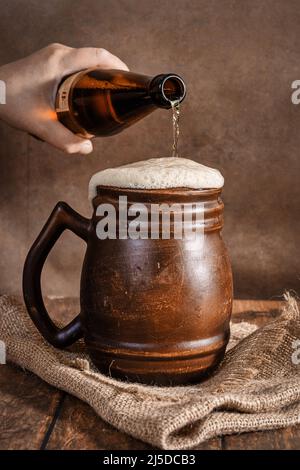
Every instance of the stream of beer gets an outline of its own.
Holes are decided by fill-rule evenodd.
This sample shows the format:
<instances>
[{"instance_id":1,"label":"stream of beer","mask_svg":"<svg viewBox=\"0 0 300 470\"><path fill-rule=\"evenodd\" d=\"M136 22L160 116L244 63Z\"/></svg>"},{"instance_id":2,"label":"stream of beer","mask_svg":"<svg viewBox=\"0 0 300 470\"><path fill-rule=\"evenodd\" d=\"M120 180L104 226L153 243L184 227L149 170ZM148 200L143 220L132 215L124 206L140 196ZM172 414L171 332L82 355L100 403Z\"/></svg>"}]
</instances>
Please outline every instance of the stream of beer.
<instances>
[{"instance_id":1,"label":"stream of beer","mask_svg":"<svg viewBox=\"0 0 300 470\"><path fill-rule=\"evenodd\" d=\"M179 127L180 107L179 102L177 101L171 101L172 112L173 132L173 137L172 156L174 157L178 157L178 148L179 134L180 132Z\"/></svg>"}]
</instances>

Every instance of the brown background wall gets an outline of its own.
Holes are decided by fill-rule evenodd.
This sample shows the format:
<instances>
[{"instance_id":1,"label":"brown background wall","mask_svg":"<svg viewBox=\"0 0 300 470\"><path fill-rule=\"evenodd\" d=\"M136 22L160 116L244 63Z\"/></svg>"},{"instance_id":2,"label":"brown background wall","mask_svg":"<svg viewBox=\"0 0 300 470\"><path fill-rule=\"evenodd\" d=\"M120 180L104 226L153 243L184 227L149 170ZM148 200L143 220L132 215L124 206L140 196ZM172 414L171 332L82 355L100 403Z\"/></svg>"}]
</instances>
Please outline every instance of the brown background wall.
<instances>
[{"instance_id":1,"label":"brown background wall","mask_svg":"<svg viewBox=\"0 0 300 470\"><path fill-rule=\"evenodd\" d=\"M131 69L148 75L172 71L182 74L188 84L188 95L182 109L180 146L182 155L221 169L225 177L226 228L224 234L231 254L235 280L236 297L271 297L282 293L285 288L299 289L299 182L300 108L291 103L291 82L300 77L300 2L296 0L169 0L53 0L45 2L38 0L0 0L0 64L20 58L51 42L59 42L76 47L87 46L104 47L122 58ZM68 156L0 122L0 238L1 246L0 269L0 292L16 292L20 290L22 264L30 245L57 201L64 200L87 217L91 212L86 196L89 178L97 170L148 157L169 155L171 142L171 114L161 110L121 135L95 141L95 151L90 157ZM79 287L79 273L84 251L83 243L66 233L49 259L45 272L45 292L54 295L77 295Z\"/></svg>"}]
</instances>

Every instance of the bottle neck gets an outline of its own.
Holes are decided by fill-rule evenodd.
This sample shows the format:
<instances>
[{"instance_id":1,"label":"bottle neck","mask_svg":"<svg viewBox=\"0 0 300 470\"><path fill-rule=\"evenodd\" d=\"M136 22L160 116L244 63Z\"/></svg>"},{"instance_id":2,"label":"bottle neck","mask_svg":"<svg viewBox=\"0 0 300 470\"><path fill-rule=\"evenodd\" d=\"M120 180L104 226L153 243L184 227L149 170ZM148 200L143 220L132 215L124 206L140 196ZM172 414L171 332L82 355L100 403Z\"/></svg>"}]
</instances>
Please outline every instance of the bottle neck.
<instances>
[{"instance_id":1,"label":"bottle neck","mask_svg":"<svg viewBox=\"0 0 300 470\"><path fill-rule=\"evenodd\" d=\"M149 94L156 105L163 108L171 108L172 102L181 103L185 97L186 93L186 86L182 78L175 74L161 74L154 77L151 81L149 87Z\"/></svg>"}]
</instances>

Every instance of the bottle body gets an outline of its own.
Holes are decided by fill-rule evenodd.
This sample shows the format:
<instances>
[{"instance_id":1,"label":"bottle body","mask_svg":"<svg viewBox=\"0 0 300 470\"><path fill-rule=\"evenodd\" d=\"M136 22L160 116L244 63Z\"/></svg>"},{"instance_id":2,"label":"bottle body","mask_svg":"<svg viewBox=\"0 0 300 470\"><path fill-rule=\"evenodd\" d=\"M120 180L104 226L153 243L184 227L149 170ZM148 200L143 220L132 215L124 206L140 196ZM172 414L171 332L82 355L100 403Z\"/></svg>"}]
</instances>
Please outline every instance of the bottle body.
<instances>
[{"instance_id":1,"label":"bottle body","mask_svg":"<svg viewBox=\"0 0 300 470\"><path fill-rule=\"evenodd\" d=\"M78 72L66 78L59 86L56 98L56 111L59 120L73 132L85 137L102 136L109 136L120 132L160 107L169 109L172 101L182 101L185 95L185 85L182 79L174 74L162 74L153 78L148 76L120 70L104 70L96 68Z\"/></svg>"}]
</instances>

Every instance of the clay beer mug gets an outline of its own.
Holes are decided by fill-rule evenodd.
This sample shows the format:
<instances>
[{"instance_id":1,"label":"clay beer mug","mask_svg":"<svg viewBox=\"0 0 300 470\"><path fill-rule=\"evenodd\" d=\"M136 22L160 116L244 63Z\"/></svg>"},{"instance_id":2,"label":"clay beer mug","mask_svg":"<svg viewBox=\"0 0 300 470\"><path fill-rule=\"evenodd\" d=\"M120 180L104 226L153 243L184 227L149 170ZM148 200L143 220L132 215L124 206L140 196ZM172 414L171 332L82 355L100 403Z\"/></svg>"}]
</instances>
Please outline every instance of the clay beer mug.
<instances>
[{"instance_id":1,"label":"clay beer mug","mask_svg":"<svg viewBox=\"0 0 300 470\"><path fill-rule=\"evenodd\" d=\"M90 197L93 207L92 220L80 216L63 201L57 204L27 256L23 276L24 299L30 316L42 335L55 347L64 348L83 337L91 359L101 372L126 380L155 384L181 384L196 381L216 366L223 357L229 337L229 323L232 306L232 277L229 259L220 232L223 225L223 204L220 197L224 179L220 173L190 160L179 158L154 159L101 172L93 177L90 184ZM81 313L69 324L60 330L51 320L43 303L40 279L43 265L51 248L65 229L71 230L88 244L82 270L80 295ZM178 237L176 222L182 219L188 214L186 226L192 229L190 235L198 228L202 237ZM163 221L167 212L170 216L169 236L164 232ZM145 211L147 215L139 224L132 214ZM159 215L154 222L153 207Z\"/></svg>"}]
</instances>

